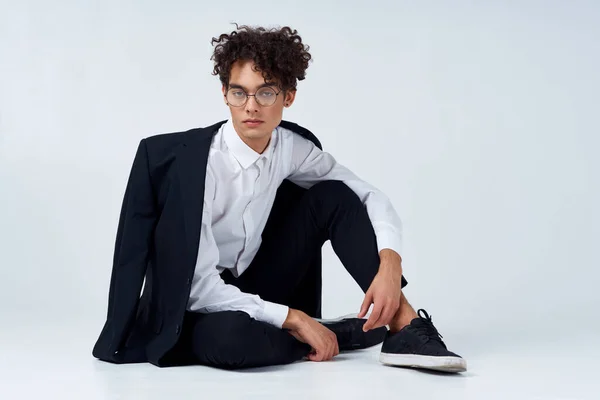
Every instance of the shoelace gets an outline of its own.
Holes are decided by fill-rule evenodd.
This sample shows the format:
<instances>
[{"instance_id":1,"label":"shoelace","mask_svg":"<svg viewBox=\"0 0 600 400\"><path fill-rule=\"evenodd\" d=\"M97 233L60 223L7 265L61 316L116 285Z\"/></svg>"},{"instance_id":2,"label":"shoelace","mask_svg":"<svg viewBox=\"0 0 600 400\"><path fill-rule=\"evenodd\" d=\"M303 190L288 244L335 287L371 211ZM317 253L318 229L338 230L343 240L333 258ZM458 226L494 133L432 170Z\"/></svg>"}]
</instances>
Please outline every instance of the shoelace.
<instances>
[{"instance_id":1,"label":"shoelace","mask_svg":"<svg viewBox=\"0 0 600 400\"><path fill-rule=\"evenodd\" d=\"M446 347L442 339L442 335L438 331L433 324L431 316L423 309L419 309L417 313L420 318L420 323L413 326L415 333L422 337L426 337L427 339L439 342L442 346Z\"/></svg>"}]
</instances>

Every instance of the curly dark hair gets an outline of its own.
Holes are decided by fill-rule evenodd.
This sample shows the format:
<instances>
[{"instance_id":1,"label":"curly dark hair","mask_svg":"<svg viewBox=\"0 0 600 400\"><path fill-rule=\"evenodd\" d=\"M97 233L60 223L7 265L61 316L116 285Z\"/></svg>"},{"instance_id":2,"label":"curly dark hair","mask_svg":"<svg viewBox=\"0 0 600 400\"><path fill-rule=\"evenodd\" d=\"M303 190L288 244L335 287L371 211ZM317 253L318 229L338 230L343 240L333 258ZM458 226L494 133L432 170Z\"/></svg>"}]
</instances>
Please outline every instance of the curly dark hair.
<instances>
[{"instance_id":1,"label":"curly dark hair","mask_svg":"<svg viewBox=\"0 0 600 400\"><path fill-rule=\"evenodd\" d=\"M253 61L257 70L261 72L266 82L273 82L280 85L282 90L296 90L297 80L304 80L311 56L309 52L309 46L302 43L302 39L297 32L289 27L267 29L263 27L252 27L245 25L240 27L236 24L236 30L228 34L222 34L217 38L212 38L211 45L216 45L211 58L215 63L212 75L218 75L222 84L228 87L232 64L239 60L249 60Z\"/></svg>"}]
</instances>

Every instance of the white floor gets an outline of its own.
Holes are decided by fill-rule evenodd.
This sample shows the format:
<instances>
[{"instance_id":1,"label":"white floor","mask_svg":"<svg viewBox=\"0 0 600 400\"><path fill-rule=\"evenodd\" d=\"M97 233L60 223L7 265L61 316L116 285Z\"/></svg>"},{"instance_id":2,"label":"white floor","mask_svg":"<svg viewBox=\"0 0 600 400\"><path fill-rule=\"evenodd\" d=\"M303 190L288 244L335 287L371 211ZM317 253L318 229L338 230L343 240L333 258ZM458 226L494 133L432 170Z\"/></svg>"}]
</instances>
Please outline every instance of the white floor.
<instances>
[{"instance_id":1,"label":"white floor","mask_svg":"<svg viewBox=\"0 0 600 400\"><path fill-rule=\"evenodd\" d=\"M338 356L334 361L323 363L300 362L292 365L236 372L229 372L198 366L159 369L148 364L128 365L112 365L93 359L90 352L97 333L94 327L73 322L60 326L28 325L22 322L12 326L4 326L0 335L0 399L204 399L208 398L307 399L383 398L424 399L600 399L600 348L598 336L592 333L577 336L541 331L527 341L493 340L489 337L445 337L451 348L469 359L469 372L458 375L431 373L382 366L377 360L379 347Z\"/></svg>"}]
</instances>

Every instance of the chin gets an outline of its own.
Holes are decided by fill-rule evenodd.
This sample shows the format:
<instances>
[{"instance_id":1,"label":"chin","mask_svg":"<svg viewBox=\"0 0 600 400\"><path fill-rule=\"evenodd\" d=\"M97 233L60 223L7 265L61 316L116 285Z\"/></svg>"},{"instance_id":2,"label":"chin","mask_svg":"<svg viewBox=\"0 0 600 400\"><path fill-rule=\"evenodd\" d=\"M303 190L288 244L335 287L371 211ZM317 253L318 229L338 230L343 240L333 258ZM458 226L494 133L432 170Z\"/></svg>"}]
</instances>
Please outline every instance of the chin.
<instances>
[{"instance_id":1,"label":"chin","mask_svg":"<svg viewBox=\"0 0 600 400\"><path fill-rule=\"evenodd\" d=\"M267 136L270 136L272 132L272 129L267 129L261 128L260 130L252 129L242 129L243 135L248 138L257 139L263 138Z\"/></svg>"},{"instance_id":2,"label":"chin","mask_svg":"<svg viewBox=\"0 0 600 400\"><path fill-rule=\"evenodd\" d=\"M249 139L257 140L258 139L262 139L266 137L270 137L271 135L271 131L267 132L261 132L251 131L249 132L244 132L244 136Z\"/></svg>"}]
</instances>

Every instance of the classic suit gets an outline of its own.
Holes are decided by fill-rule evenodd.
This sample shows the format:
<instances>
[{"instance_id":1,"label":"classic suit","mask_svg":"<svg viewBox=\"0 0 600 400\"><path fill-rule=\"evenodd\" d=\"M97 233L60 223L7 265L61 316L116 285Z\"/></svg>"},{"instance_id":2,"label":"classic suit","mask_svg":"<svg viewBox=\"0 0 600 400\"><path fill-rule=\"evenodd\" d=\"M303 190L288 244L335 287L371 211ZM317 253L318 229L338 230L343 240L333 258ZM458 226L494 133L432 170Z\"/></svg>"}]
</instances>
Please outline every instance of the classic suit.
<instances>
[{"instance_id":1,"label":"classic suit","mask_svg":"<svg viewBox=\"0 0 600 400\"><path fill-rule=\"evenodd\" d=\"M224 121L207 128L155 136L141 141L135 158L125 194L118 230L110 289L107 320L93 352L96 357L113 363L148 362L161 366L199 363L225 368L237 368L288 363L304 357L311 349L276 326L256 320L238 309L205 313L186 311L197 260L202 258L200 240L208 156L212 139ZM242 292L255 294L266 300L301 310L314 317L321 317L321 247L326 240L331 240L334 251L363 291L367 290L378 270L379 262L378 250L395 241L389 234L376 235L363 201L374 194L375 188L356 189L357 181L349 172L324 174L306 190L286 179L278 187L262 236L262 243L246 272L236 278L227 270L220 274L224 282L238 287ZM288 142L299 134L321 150L321 144L311 132L293 123L282 121L280 126L288 131ZM393 215L375 212L392 209L388 200L381 203L369 203L379 225L386 224ZM324 167L312 166L307 171L321 171ZM138 297L145 277L144 292ZM356 188L351 190L344 182Z\"/></svg>"}]
</instances>

